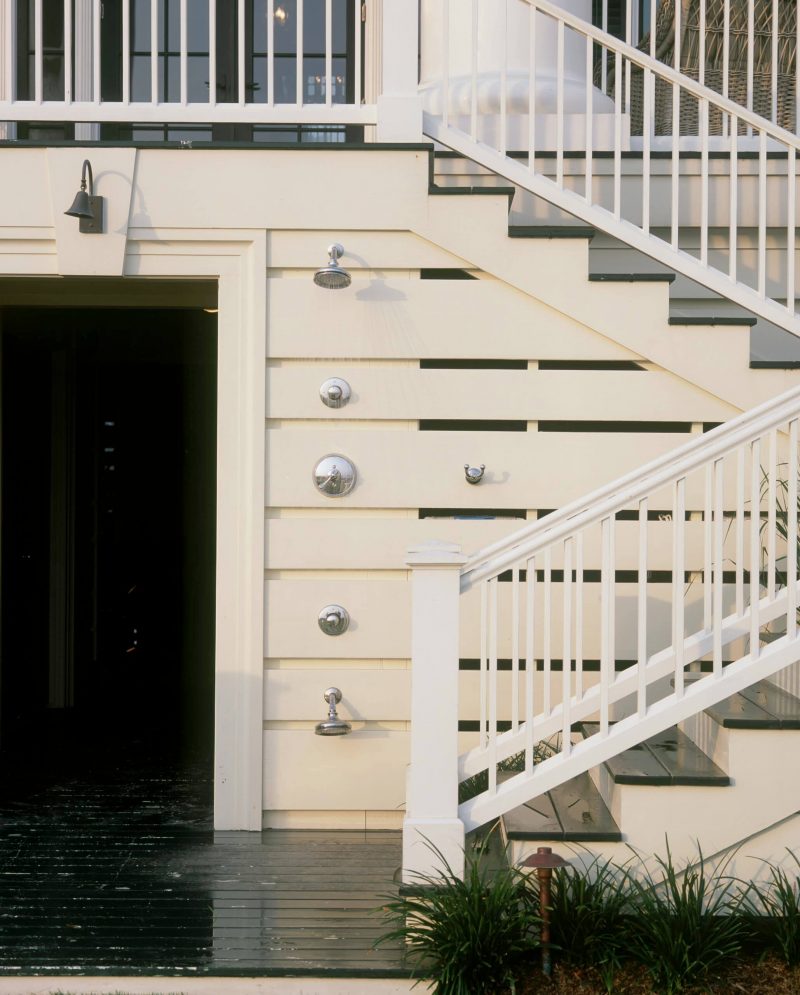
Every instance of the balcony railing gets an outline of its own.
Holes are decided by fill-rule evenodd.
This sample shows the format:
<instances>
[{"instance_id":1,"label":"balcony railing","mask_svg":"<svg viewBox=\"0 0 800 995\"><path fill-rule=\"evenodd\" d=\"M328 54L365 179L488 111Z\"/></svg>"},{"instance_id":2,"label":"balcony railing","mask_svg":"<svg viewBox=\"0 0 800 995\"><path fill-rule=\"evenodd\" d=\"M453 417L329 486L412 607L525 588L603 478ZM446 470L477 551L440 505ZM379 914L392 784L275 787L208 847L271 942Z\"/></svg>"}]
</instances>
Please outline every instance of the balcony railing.
<instances>
[{"instance_id":1,"label":"balcony railing","mask_svg":"<svg viewBox=\"0 0 800 995\"><path fill-rule=\"evenodd\" d=\"M368 22L367 13L376 10L375 0L103 0L5 0L0 7L0 121L34 123L75 122L184 125L296 125L377 126L379 95L416 89L417 32L416 4L395 0L382 0L379 17ZM380 31L392 41L387 46Z\"/></svg>"}]
</instances>

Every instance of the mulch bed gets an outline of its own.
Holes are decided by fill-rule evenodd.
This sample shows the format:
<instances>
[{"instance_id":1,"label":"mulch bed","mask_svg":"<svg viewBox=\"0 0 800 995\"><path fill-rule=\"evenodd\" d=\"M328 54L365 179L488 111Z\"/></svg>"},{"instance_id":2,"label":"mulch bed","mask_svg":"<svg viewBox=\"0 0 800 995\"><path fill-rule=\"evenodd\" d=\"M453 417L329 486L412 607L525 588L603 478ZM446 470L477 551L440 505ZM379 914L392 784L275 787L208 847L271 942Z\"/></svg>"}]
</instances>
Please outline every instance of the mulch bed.
<instances>
[{"instance_id":1,"label":"mulch bed","mask_svg":"<svg viewBox=\"0 0 800 995\"><path fill-rule=\"evenodd\" d=\"M686 995L769 995L798 995L800 991L800 967L789 968L774 955L769 954L760 959L745 957L733 963L729 971L708 977L703 984L684 989ZM609 995L595 969L581 969L555 964L552 979L544 978L538 965L517 984L516 995ZM616 975L612 995L659 995L646 970L638 965L624 966Z\"/></svg>"}]
</instances>

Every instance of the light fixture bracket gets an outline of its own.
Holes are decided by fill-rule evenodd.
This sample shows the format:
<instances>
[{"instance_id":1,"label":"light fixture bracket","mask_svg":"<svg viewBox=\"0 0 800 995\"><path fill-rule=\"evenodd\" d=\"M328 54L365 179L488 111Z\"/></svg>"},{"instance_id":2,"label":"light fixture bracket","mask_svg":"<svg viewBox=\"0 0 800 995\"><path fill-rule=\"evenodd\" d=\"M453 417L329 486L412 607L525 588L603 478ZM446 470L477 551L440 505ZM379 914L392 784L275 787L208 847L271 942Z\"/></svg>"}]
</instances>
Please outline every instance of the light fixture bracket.
<instances>
[{"instance_id":1,"label":"light fixture bracket","mask_svg":"<svg viewBox=\"0 0 800 995\"><path fill-rule=\"evenodd\" d=\"M87 234L103 234L103 196L91 195L88 198L88 206L91 213L91 217L79 217L79 232Z\"/></svg>"}]
</instances>

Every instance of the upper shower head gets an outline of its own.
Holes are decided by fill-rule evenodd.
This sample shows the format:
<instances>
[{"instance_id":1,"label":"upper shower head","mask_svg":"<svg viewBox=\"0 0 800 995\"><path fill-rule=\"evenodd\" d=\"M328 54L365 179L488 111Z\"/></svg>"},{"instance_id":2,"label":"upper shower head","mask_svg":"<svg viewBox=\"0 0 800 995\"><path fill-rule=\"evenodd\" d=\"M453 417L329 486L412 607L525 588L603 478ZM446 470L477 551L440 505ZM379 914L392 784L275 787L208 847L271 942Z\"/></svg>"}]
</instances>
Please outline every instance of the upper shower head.
<instances>
[{"instance_id":1,"label":"upper shower head","mask_svg":"<svg viewBox=\"0 0 800 995\"><path fill-rule=\"evenodd\" d=\"M315 272L313 279L316 285L326 289L343 289L349 286L351 282L351 275L339 265L338 260L344 252L342 245L336 243L328 247L329 259L328 264Z\"/></svg>"}]
</instances>

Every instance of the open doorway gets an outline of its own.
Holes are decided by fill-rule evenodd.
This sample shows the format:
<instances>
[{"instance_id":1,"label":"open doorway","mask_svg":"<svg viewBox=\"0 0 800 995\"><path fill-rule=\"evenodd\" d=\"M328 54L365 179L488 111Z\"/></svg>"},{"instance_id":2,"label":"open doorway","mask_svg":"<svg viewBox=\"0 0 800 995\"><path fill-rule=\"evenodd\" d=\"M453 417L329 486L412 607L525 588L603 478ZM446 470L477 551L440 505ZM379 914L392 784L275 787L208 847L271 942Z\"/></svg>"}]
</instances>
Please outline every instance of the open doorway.
<instances>
[{"instance_id":1,"label":"open doorway","mask_svg":"<svg viewBox=\"0 0 800 995\"><path fill-rule=\"evenodd\" d=\"M10 765L35 766L42 778L79 773L82 765L119 761L210 764L213 745L215 579L217 315L199 308L56 308L8 307L0 311L2 346L2 653L0 661L0 756Z\"/></svg>"}]
</instances>

